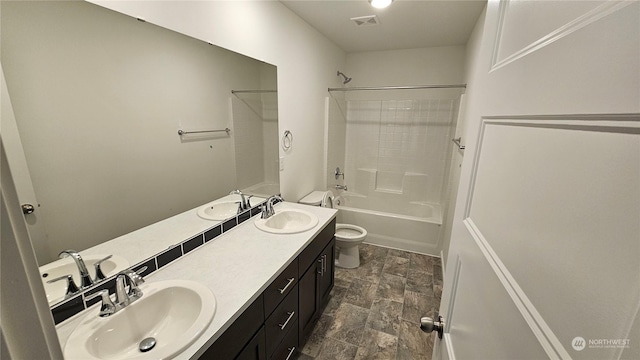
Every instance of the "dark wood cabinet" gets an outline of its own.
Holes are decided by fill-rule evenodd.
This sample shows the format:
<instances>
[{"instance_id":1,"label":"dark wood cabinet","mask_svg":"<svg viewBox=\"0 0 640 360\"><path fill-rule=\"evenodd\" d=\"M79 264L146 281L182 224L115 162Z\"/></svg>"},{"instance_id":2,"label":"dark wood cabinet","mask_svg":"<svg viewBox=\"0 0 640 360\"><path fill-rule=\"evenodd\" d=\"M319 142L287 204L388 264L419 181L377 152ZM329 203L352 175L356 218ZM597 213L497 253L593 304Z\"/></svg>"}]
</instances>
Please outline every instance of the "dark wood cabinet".
<instances>
[{"instance_id":1,"label":"dark wood cabinet","mask_svg":"<svg viewBox=\"0 0 640 360\"><path fill-rule=\"evenodd\" d=\"M264 330L260 339L259 331L264 322L264 304L263 297L261 294L216 341L201 355L199 359L206 360L234 360L243 350L248 344L254 341L262 342L263 346L260 348L255 348L259 356L251 359L266 359L266 355L264 343ZM257 335L258 339L254 339Z\"/></svg>"},{"instance_id":2,"label":"dark wood cabinet","mask_svg":"<svg viewBox=\"0 0 640 360\"><path fill-rule=\"evenodd\" d=\"M205 352L199 359L234 360L291 360L296 358L306 337L312 330L328 300L330 292L334 284L335 219L328 224L300 254L297 258L292 261L264 291L260 296Z\"/></svg>"},{"instance_id":3,"label":"dark wood cabinet","mask_svg":"<svg viewBox=\"0 0 640 360\"><path fill-rule=\"evenodd\" d=\"M299 309L300 313L299 322L299 340L301 347L312 330L328 301L330 292L334 284L335 263L334 259L335 245L335 218L324 228L299 256L299 268L301 276L299 282Z\"/></svg>"},{"instance_id":4,"label":"dark wood cabinet","mask_svg":"<svg viewBox=\"0 0 640 360\"><path fill-rule=\"evenodd\" d=\"M301 343L305 339L307 334L311 331L315 322L315 316L320 307L319 299L317 296L316 288L319 266L313 266L300 278L299 283L299 331Z\"/></svg>"},{"instance_id":5,"label":"dark wood cabinet","mask_svg":"<svg viewBox=\"0 0 640 360\"><path fill-rule=\"evenodd\" d=\"M249 342L235 359L236 360L266 360L266 348L265 329L263 325L259 331L250 342Z\"/></svg>"},{"instance_id":6,"label":"dark wood cabinet","mask_svg":"<svg viewBox=\"0 0 640 360\"><path fill-rule=\"evenodd\" d=\"M326 246L324 250L320 256L320 259L324 262L320 276L318 288L318 295L320 298L320 304L325 304L328 302L330 293L334 285L335 263L334 257L335 255L335 238L332 238L331 242Z\"/></svg>"},{"instance_id":7,"label":"dark wood cabinet","mask_svg":"<svg viewBox=\"0 0 640 360\"><path fill-rule=\"evenodd\" d=\"M269 317L265 322L267 349L267 353L270 357L282 341L290 329L298 329L298 287L297 283L295 287L290 293Z\"/></svg>"},{"instance_id":8,"label":"dark wood cabinet","mask_svg":"<svg viewBox=\"0 0 640 360\"><path fill-rule=\"evenodd\" d=\"M292 360L296 358L300 350L298 346L299 343L298 338L298 331L297 327L289 329L289 330L280 344L276 349L273 354L270 358L270 360Z\"/></svg>"}]
</instances>

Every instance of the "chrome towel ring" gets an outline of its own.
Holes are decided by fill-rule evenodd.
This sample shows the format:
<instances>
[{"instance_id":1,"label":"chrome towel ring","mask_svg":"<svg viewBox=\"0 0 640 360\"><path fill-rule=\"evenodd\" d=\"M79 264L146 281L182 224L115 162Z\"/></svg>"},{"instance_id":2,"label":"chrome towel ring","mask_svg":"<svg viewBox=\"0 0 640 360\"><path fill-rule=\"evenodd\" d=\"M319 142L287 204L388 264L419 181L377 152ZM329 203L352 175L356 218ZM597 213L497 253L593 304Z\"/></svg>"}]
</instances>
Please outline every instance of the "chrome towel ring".
<instances>
[{"instance_id":1,"label":"chrome towel ring","mask_svg":"<svg viewBox=\"0 0 640 360\"><path fill-rule=\"evenodd\" d=\"M293 135L291 131L287 130L286 129L282 138L282 146L283 150L287 151L290 149L291 149L293 141Z\"/></svg>"}]
</instances>

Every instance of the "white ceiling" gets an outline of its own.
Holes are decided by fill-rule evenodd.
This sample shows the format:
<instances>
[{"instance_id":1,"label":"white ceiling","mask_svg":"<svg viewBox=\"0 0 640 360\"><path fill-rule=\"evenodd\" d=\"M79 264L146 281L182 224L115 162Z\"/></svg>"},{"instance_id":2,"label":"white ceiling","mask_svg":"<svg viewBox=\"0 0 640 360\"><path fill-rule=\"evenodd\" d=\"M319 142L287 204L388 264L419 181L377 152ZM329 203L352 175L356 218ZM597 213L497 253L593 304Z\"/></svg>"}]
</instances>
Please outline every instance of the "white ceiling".
<instances>
[{"instance_id":1,"label":"white ceiling","mask_svg":"<svg viewBox=\"0 0 640 360\"><path fill-rule=\"evenodd\" d=\"M375 9L365 0L280 0L284 5L348 53L354 52L405 49L466 44L476 22L487 0L440 0L395 0L387 9ZM357 27L350 18L377 14L380 24Z\"/></svg>"}]
</instances>

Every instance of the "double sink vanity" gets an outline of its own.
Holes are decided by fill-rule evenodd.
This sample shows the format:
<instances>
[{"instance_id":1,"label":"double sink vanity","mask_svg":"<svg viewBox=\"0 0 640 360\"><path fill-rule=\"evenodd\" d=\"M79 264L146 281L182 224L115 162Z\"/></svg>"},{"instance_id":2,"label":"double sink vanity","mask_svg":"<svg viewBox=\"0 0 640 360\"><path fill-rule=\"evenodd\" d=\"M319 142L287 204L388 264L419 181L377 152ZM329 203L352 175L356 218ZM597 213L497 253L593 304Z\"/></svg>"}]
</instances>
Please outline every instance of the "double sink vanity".
<instances>
[{"instance_id":1,"label":"double sink vanity","mask_svg":"<svg viewBox=\"0 0 640 360\"><path fill-rule=\"evenodd\" d=\"M88 294L82 295L87 308L58 323L57 332L66 359L157 359L162 358L193 359L293 359L312 329L328 299L334 280L335 217L337 210L285 202L273 205L273 215L262 220L259 207L249 209L233 218L233 227L229 219L215 226L196 214L204 208L229 210L230 205L206 205L153 225L168 227L187 236L175 238L174 243L183 242L166 250L166 254L179 247L182 255L162 265L163 254L131 268L145 275L145 281L138 286L143 295L119 308L117 312L102 317L98 314L105 309L105 298L101 302L98 291L109 287L110 283L87 292L97 299L88 303ZM107 246L120 246L108 242L82 256L92 259L108 252ZM120 292L114 296L118 303L127 295ZM218 201L237 204L232 197ZM143 270L143 266L157 267L156 271ZM161 229L141 229L150 234ZM219 235L211 237L211 231Z\"/></svg>"}]
</instances>

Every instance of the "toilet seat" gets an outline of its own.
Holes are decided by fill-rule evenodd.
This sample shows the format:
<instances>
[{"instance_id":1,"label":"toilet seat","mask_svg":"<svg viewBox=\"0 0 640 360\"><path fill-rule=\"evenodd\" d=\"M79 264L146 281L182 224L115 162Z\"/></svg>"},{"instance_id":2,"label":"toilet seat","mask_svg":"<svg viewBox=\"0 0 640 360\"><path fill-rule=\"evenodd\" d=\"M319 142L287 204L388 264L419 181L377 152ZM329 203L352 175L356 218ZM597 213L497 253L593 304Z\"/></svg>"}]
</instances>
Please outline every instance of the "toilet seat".
<instances>
[{"instance_id":1,"label":"toilet seat","mask_svg":"<svg viewBox=\"0 0 640 360\"><path fill-rule=\"evenodd\" d=\"M351 224L346 224L336 223L336 230L335 235L338 240L348 242L358 242L363 240L367 235L367 231L363 228L359 226Z\"/></svg>"}]
</instances>

